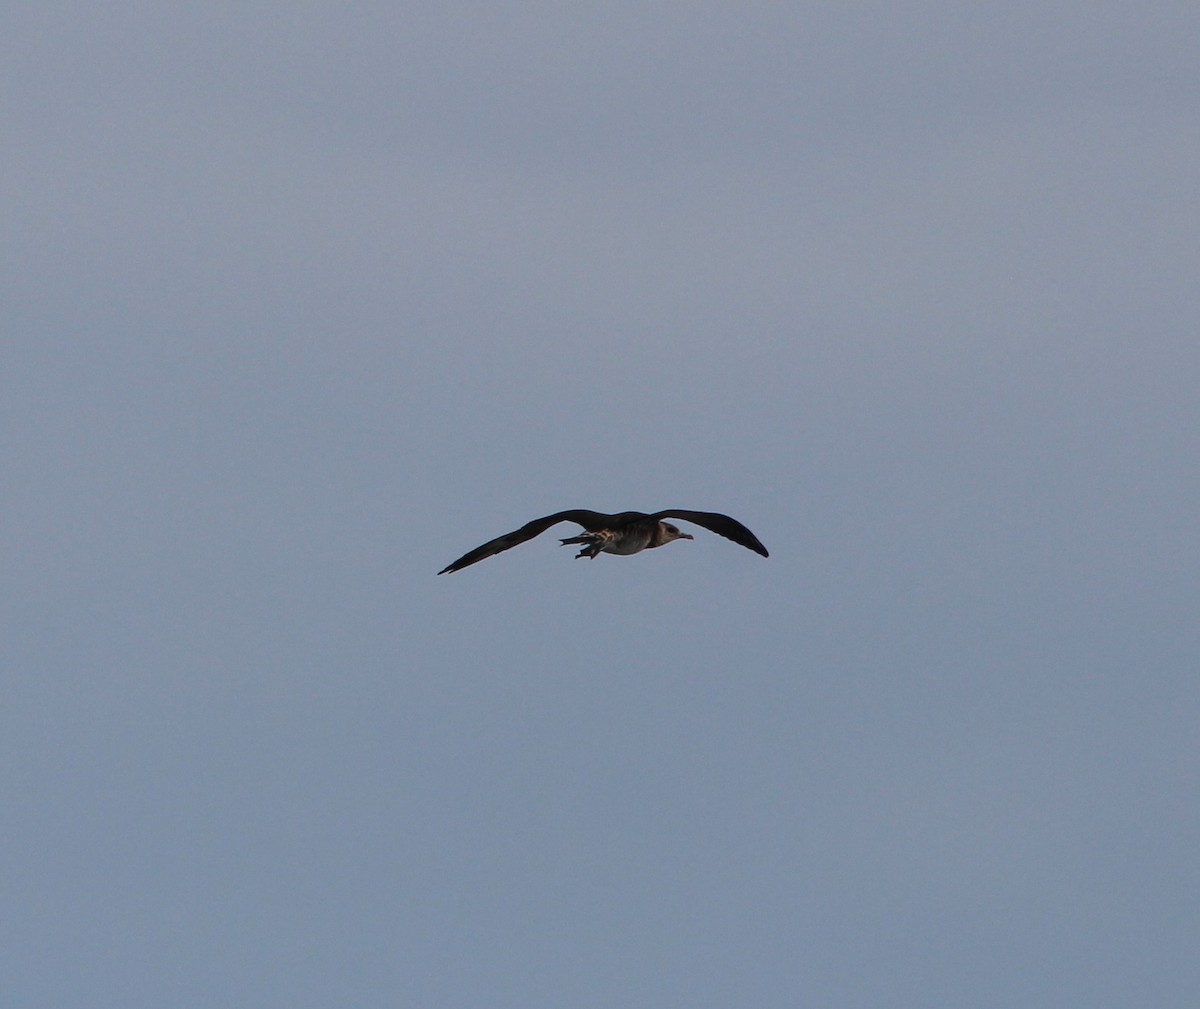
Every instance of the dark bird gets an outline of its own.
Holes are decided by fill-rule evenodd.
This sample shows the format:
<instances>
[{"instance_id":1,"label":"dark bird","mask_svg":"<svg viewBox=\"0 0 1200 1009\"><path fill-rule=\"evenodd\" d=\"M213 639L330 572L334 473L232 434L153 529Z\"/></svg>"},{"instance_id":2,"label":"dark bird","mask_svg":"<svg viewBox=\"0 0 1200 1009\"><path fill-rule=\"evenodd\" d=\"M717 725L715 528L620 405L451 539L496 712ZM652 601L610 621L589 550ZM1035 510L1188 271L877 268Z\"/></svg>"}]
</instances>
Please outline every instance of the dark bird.
<instances>
[{"instance_id":1,"label":"dark bird","mask_svg":"<svg viewBox=\"0 0 1200 1009\"><path fill-rule=\"evenodd\" d=\"M649 514L633 511L610 514L574 508L536 519L516 530L496 538L468 552L438 573L454 572L532 539L554 525L566 521L577 523L585 530L582 534L560 540L563 545L583 545L576 558L594 558L601 552L622 555L630 555L680 539L694 539L664 518L678 518L694 523L766 557L769 552L749 529L733 518L717 513L672 509Z\"/></svg>"}]
</instances>

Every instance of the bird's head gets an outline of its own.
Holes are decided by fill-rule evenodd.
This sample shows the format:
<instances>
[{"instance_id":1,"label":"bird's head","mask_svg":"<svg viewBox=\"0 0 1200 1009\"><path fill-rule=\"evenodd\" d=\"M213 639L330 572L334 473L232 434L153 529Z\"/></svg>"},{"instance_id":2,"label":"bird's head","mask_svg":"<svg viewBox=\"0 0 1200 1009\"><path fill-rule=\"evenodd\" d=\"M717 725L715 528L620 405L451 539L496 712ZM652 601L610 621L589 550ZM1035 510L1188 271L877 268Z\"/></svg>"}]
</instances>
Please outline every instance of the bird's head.
<instances>
[{"instance_id":1,"label":"bird's head","mask_svg":"<svg viewBox=\"0 0 1200 1009\"><path fill-rule=\"evenodd\" d=\"M681 531L678 527L670 523L664 522L660 522L660 530L661 542L665 543L680 539L684 539L691 540L695 538L692 535Z\"/></svg>"}]
</instances>

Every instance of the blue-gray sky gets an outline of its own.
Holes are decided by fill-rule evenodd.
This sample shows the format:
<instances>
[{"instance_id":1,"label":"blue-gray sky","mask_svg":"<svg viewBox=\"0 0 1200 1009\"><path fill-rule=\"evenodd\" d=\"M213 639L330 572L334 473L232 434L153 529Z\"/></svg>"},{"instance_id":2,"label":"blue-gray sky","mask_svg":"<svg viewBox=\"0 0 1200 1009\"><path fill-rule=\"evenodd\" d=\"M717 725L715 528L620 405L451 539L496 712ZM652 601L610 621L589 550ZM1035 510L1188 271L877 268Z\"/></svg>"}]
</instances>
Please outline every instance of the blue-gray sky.
<instances>
[{"instance_id":1,"label":"blue-gray sky","mask_svg":"<svg viewBox=\"0 0 1200 1009\"><path fill-rule=\"evenodd\" d=\"M5 1005L24 1007L341 1006L638 1007L1190 1007L1200 986L1200 533L1200 97L1195 4L326 4L106 5L44 2L10 9L1 43L2 121L3 698L0 707L0 987ZM577 562L549 536L448 578L433 573L472 546L553 509L670 507L734 513L772 549L767 561L709 534L636 557Z\"/></svg>"}]
</instances>

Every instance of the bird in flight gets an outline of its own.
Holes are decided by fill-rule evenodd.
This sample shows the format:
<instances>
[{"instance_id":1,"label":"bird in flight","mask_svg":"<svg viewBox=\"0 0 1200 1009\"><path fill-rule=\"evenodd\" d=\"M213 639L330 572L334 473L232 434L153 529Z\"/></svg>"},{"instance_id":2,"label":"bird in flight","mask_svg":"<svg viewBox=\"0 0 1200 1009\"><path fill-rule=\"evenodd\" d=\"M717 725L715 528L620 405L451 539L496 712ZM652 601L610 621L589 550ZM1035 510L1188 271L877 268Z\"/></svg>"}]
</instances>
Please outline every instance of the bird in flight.
<instances>
[{"instance_id":1,"label":"bird in flight","mask_svg":"<svg viewBox=\"0 0 1200 1009\"><path fill-rule=\"evenodd\" d=\"M694 539L664 518L677 518L696 524L766 557L769 552L752 532L738 521L724 514L676 509L670 509L650 514L633 511L611 514L576 509L563 511L534 520L514 531L498 537L468 552L437 574L454 572L532 539L554 525L568 520L583 527L584 533L560 540L562 545L582 545L576 559L586 557L593 559L600 553L629 555L660 546L678 539Z\"/></svg>"}]
</instances>

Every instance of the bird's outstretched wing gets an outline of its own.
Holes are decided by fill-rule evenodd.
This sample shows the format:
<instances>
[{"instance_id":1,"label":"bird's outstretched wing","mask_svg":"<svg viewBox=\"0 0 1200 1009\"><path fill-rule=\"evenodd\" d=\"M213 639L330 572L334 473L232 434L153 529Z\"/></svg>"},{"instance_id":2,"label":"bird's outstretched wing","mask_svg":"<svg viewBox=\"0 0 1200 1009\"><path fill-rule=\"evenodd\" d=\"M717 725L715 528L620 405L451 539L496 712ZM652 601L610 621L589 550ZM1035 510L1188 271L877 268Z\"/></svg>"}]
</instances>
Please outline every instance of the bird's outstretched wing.
<instances>
[{"instance_id":1,"label":"bird's outstretched wing","mask_svg":"<svg viewBox=\"0 0 1200 1009\"><path fill-rule=\"evenodd\" d=\"M502 535L470 551L443 569L438 574L454 572L532 539L554 525L566 521L575 522L590 531L603 528L613 516L586 510L575 510L564 511L533 520L515 531Z\"/></svg>"},{"instance_id":2,"label":"bird's outstretched wing","mask_svg":"<svg viewBox=\"0 0 1200 1009\"><path fill-rule=\"evenodd\" d=\"M679 509L668 509L654 514L652 518L659 520L670 518L678 518L701 526L765 557L769 556L767 549L748 528L736 520L723 514Z\"/></svg>"}]
</instances>

